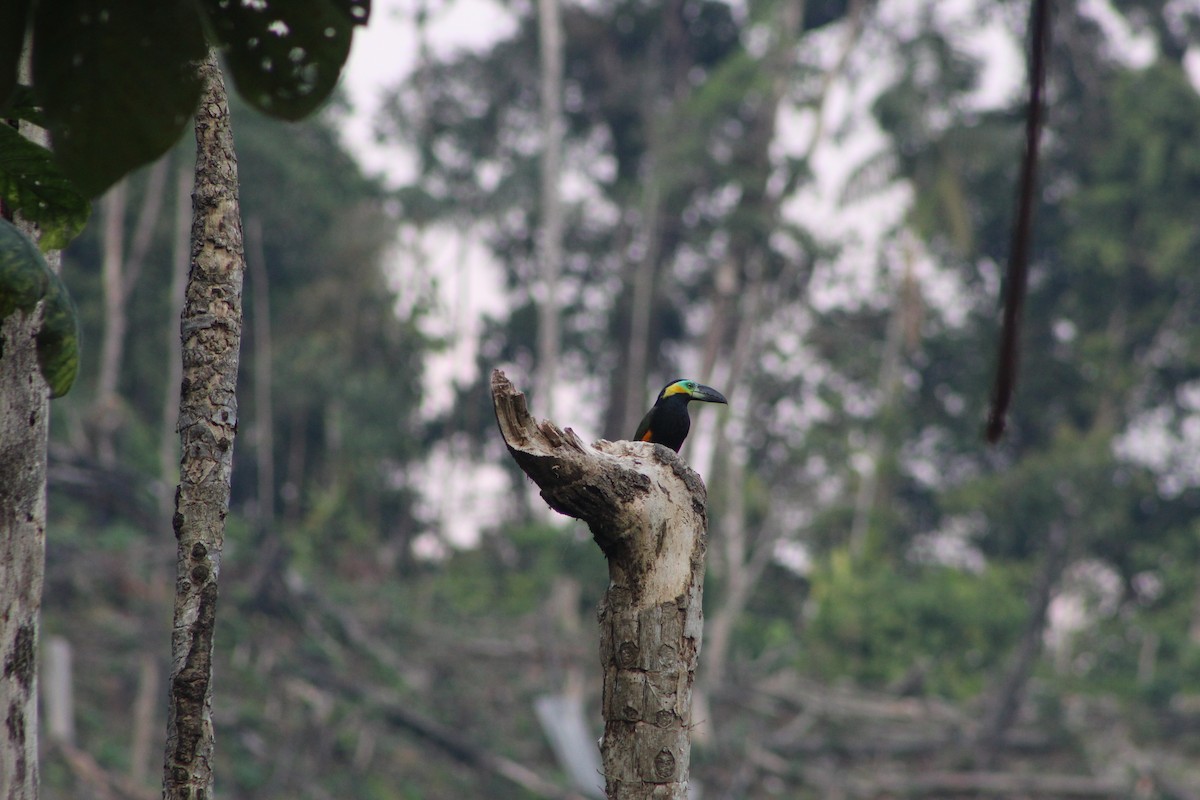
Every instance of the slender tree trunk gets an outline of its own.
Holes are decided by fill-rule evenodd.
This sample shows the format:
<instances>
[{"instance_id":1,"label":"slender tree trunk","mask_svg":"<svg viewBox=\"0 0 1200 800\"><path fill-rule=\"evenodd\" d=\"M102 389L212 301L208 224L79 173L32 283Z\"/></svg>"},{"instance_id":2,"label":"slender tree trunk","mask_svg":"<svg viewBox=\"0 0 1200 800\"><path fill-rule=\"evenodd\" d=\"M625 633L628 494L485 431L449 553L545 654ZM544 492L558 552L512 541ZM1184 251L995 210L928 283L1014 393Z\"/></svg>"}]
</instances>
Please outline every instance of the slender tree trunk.
<instances>
[{"instance_id":1,"label":"slender tree trunk","mask_svg":"<svg viewBox=\"0 0 1200 800\"><path fill-rule=\"evenodd\" d=\"M193 170L181 164L176 177L170 300L171 305L167 328L168 366L167 388L163 399L162 422L159 451L161 484L160 510L164 519L170 521L174 508L174 500L168 488L178 482L179 457L176 434L179 408L179 387L182 380L182 367L179 322L182 312L190 259L191 195L194 179Z\"/></svg>"},{"instance_id":2,"label":"slender tree trunk","mask_svg":"<svg viewBox=\"0 0 1200 800\"><path fill-rule=\"evenodd\" d=\"M126 259L126 275L125 290L128 295L138 280L142 271L164 208L163 199L171 164L170 157L162 157L148 171L143 188L143 196Z\"/></svg>"},{"instance_id":3,"label":"slender tree trunk","mask_svg":"<svg viewBox=\"0 0 1200 800\"><path fill-rule=\"evenodd\" d=\"M659 254L661 203L661 178L656 158L648 156L646 169L647 177L643 192L643 255L639 264L633 266L633 281L631 294L629 335L624 370L625 374L621 437L631 436L646 408L647 382L650 357L651 320L653 315Z\"/></svg>"},{"instance_id":4,"label":"slender tree trunk","mask_svg":"<svg viewBox=\"0 0 1200 800\"><path fill-rule=\"evenodd\" d=\"M247 225L247 243L250 250L248 265L252 290L252 317L254 336L254 445L256 466L258 474L257 521L260 537L265 538L273 534L275 513L275 495L274 430L272 396L272 346L270 316L269 277L266 264L261 221L253 216Z\"/></svg>"},{"instance_id":5,"label":"slender tree trunk","mask_svg":"<svg viewBox=\"0 0 1200 800\"><path fill-rule=\"evenodd\" d=\"M1036 577L1029 596L1029 616L1019 641L1003 673L987 697L979 728L973 742L977 767L990 768L995 764L1003 738L1016 718L1037 658L1042 651L1049 608L1057 586L1067 565L1070 546L1070 522L1055 521L1050 525L1041 569Z\"/></svg>"},{"instance_id":6,"label":"slender tree trunk","mask_svg":"<svg viewBox=\"0 0 1200 800\"><path fill-rule=\"evenodd\" d=\"M103 227L102 266L104 309L104 327L100 350L96 396L92 408L93 450L100 463L109 467L116 463L115 438L123 422L124 408L119 389L128 325L128 301L143 267L162 208L162 199L168 160L160 159L148 172L133 237L127 249L125 233L130 181L122 178L101 200Z\"/></svg>"},{"instance_id":7,"label":"slender tree trunk","mask_svg":"<svg viewBox=\"0 0 1200 800\"><path fill-rule=\"evenodd\" d=\"M65 637L52 635L44 640L41 651L42 661L40 677L42 708L44 719L43 731L47 742L75 744L72 651L70 643Z\"/></svg>"},{"instance_id":8,"label":"slender tree trunk","mask_svg":"<svg viewBox=\"0 0 1200 800\"><path fill-rule=\"evenodd\" d=\"M559 0L538 0L541 71L540 93L543 142L540 169L542 213L538 244L538 251L544 295L539 301L538 358L536 395L548 416L553 416L553 395L560 349L560 321L559 280L563 257L563 214L560 185L564 125L562 117L563 44Z\"/></svg>"},{"instance_id":9,"label":"slender tree trunk","mask_svg":"<svg viewBox=\"0 0 1200 800\"><path fill-rule=\"evenodd\" d=\"M607 797L624 800L647 798L686 798L690 758L691 698L702 633L701 605L706 544L706 492L700 478L666 447L638 442L599 442L586 447L570 429L564 432L549 422L535 423L522 396L497 369L492 375L492 391L499 427L513 458L541 489L542 497L556 511L585 521L608 561L610 584L600 607L604 733L600 746Z\"/></svg>"},{"instance_id":10,"label":"slender tree trunk","mask_svg":"<svg viewBox=\"0 0 1200 800\"><path fill-rule=\"evenodd\" d=\"M225 87L213 53L199 65L205 88L196 117L197 158L193 196L192 257L181 323L183 373L178 427L181 436L182 452L173 526L178 542L168 725L164 770L164 799L212 798L214 741L211 713L213 636L225 517L228 509L233 447L237 424L236 384L242 321L241 298L244 267L236 162Z\"/></svg>"},{"instance_id":11,"label":"slender tree trunk","mask_svg":"<svg viewBox=\"0 0 1200 800\"><path fill-rule=\"evenodd\" d=\"M706 624L708 644L703 658L704 676L696 690L694 708L697 717L704 721L697 729L697 740L707 745L714 740L716 722L712 716L708 698L724 681L734 629L769 558L779 530L763 524L753 537L747 524L745 504L745 453L736 442L731 441L730 424L735 418L746 424L749 409L753 408L752 389L746 385L744 377L760 338L760 321L766 306L762 262L753 257L746 269L748 283L736 304L741 321L735 325L736 339L730 355L727 385L746 387L738 394L737 411L721 415L709 474L722 483L724 504L718 524L720 547L717 564L722 571L724 590L720 603L712 609ZM716 454L722 454L721 462L717 463Z\"/></svg>"},{"instance_id":12,"label":"slender tree trunk","mask_svg":"<svg viewBox=\"0 0 1200 800\"><path fill-rule=\"evenodd\" d=\"M159 662L152 654L144 652L139 656L139 675L137 692L132 709L133 721L131 735L128 779L130 784L136 786L145 786L152 775L155 744L161 720L157 715L161 710L160 701L161 677Z\"/></svg>"},{"instance_id":13,"label":"slender tree trunk","mask_svg":"<svg viewBox=\"0 0 1200 800\"><path fill-rule=\"evenodd\" d=\"M122 179L108 191L101 201L103 226L102 275L104 306L104 327L99 356L97 389L92 411L93 445L96 456L102 465L112 467L116 460L113 439L120 422L121 409L117 391L122 352L127 324L125 304L126 292L126 279L124 273L125 240L124 231L128 189L128 179Z\"/></svg>"},{"instance_id":14,"label":"slender tree trunk","mask_svg":"<svg viewBox=\"0 0 1200 800\"><path fill-rule=\"evenodd\" d=\"M880 409L869 437L865 455L869 462L864 469L856 492L849 541L850 554L856 559L863 557L868 550L871 521L880 502L880 468L886 454L895 446L892 430L897 400L901 392L901 371L906 343L920 315L921 298L918 287L912 274L912 259L906 255L905 271L894 290L894 300L886 331L878 376L878 384L881 401Z\"/></svg>"},{"instance_id":15,"label":"slender tree trunk","mask_svg":"<svg viewBox=\"0 0 1200 800\"><path fill-rule=\"evenodd\" d=\"M253 568L245 581L252 596L262 591L271 576L279 574L287 559L287 549L276 531L275 517L276 509L274 442L272 348L269 293L269 281L261 223L258 218L252 217L247 221L246 240L248 250L247 267L251 285L251 320L253 328L253 379L254 413L252 419L252 438L257 474L257 493L255 522L257 541Z\"/></svg>"},{"instance_id":16,"label":"slender tree trunk","mask_svg":"<svg viewBox=\"0 0 1200 800\"><path fill-rule=\"evenodd\" d=\"M42 322L40 305L31 315L16 311L0 322L0 719L0 800L37 800L39 781L38 751L37 664L40 607L45 563L46 482L49 411L48 388L39 370L34 337ZM21 123L20 132L31 140L48 145L46 132L27 123ZM22 232L37 241L38 227L18 217L14 220ZM58 271L62 262L59 252L45 254L50 268ZM29 78L26 65L22 66L24 82Z\"/></svg>"},{"instance_id":17,"label":"slender tree trunk","mask_svg":"<svg viewBox=\"0 0 1200 800\"><path fill-rule=\"evenodd\" d=\"M628 338L625 344L624 362L615 370L620 377L614 384L624 390L619 394L619 437L630 437L646 409L649 371L657 353L658 337L654 334L653 320L656 303L658 277L663 256L663 207L664 187L668 178L664 171L664 160L670 149L668 121L687 95L686 82L671 85L671 76L665 69L661 75L648 76L639 98L640 114L648 142L641 166L640 224L632 230L631 241L636 244L640 239L640 254L634 256L628 266L630 284ZM650 46L657 63L664 63L666 44L657 36ZM663 5L664 21L672 19L673 2Z\"/></svg>"}]
</instances>

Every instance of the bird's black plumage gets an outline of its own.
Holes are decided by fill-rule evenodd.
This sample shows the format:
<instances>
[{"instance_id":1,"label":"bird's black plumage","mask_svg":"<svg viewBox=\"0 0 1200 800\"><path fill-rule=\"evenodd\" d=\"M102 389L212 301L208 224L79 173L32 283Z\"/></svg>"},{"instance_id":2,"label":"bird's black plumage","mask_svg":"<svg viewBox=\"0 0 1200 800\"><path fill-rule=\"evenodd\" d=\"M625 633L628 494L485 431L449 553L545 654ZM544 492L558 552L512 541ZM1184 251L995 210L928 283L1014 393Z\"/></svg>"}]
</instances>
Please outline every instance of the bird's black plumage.
<instances>
[{"instance_id":1,"label":"bird's black plumage","mask_svg":"<svg viewBox=\"0 0 1200 800\"><path fill-rule=\"evenodd\" d=\"M663 444L678 453L690 429L690 417L688 411L688 403L693 400L704 402L727 403L726 398L715 389L686 379L680 379L667 384L659 394L654 406L649 410L638 427L633 440Z\"/></svg>"}]
</instances>

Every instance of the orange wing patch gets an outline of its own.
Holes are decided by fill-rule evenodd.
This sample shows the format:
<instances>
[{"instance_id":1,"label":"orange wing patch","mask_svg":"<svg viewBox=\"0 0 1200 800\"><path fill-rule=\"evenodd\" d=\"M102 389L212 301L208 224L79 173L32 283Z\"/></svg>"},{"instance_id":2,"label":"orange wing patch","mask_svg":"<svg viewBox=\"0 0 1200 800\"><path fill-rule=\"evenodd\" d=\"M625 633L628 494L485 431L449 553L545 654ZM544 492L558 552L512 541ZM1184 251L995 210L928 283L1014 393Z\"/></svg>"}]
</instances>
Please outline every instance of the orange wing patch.
<instances>
[{"instance_id":1,"label":"orange wing patch","mask_svg":"<svg viewBox=\"0 0 1200 800\"><path fill-rule=\"evenodd\" d=\"M653 433L649 428L642 437L640 441L648 442L652 441Z\"/></svg>"}]
</instances>

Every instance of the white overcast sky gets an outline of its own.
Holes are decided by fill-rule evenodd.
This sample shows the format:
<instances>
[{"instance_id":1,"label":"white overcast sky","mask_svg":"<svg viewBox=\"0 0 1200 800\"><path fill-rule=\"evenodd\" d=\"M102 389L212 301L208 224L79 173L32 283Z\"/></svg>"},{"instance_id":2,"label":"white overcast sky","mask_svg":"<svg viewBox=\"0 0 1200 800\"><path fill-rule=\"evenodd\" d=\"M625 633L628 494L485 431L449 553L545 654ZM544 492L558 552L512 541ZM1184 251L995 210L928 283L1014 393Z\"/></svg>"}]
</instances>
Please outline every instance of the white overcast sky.
<instances>
[{"instance_id":1,"label":"white overcast sky","mask_svg":"<svg viewBox=\"0 0 1200 800\"><path fill-rule=\"evenodd\" d=\"M343 131L346 143L355 153L369 173L387 175L393 182L409 177L410 163L398 147L381 147L373 141L372 126L382 90L395 85L412 69L416 59L417 38L413 21L417 0L373 0L370 24L357 30L344 76L344 83L356 110ZM460 48L480 48L511 32L514 26L512 16L493 0L437 0L425 4L430 10L427 32L428 45L438 54Z\"/></svg>"}]
</instances>

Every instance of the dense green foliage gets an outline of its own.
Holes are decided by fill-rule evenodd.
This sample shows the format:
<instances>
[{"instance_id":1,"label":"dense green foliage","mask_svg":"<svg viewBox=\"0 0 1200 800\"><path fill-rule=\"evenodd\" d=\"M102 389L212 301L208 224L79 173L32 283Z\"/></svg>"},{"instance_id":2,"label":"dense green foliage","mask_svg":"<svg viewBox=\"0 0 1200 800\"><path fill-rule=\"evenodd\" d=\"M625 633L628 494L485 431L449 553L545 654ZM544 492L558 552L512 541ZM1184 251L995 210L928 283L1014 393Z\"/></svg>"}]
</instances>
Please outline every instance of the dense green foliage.
<instances>
[{"instance_id":1,"label":"dense green foliage","mask_svg":"<svg viewBox=\"0 0 1200 800\"><path fill-rule=\"evenodd\" d=\"M9 211L19 211L28 219L37 223L42 233L39 244L42 250L61 249L81 231L89 217L90 205L73 185L56 166L49 151L23 137L15 128L5 125L0 127L0 197Z\"/></svg>"},{"instance_id":2,"label":"dense green foliage","mask_svg":"<svg viewBox=\"0 0 1200 800\"><path fill-rule=\"evenodd\" d=\"M212 45L224 52L238 90L255 108L276 117L295 120L309 115L330 96L348 54L354 27L368 22L370 0L290 0L286 2L235 3L204 0L94 2L9 0L0 21L6 33L0 38L0 111L10 116L18 112L18 67L28 30L32 57L32 89L42 116L52 131L54 156L73 183L88 197L95 196L135 168L158 158L180 139L199 102L201 88L195 67Z\"/></svg>"},{"instance_id":3,"label":"dense green foliage","mask_svg":"<svg viewBox=\"0 0 1200 800\"><path fill-rule=\"evenodd\" d=\"M27 312L31 311L46 294L49 286L50 270L38 250L14 225L6 220L0 220L0 274L4 275L0 283L0 320L18 309Z\"/></svg>"},{"instance_id":4,"label":"dense green foliage","mask_svg":"<svg viewBox=\"0 0 1200 800\"><path fill-rule=\"evenodd\" d=\"M304 0L284 3L172 2L42 2L10 0L0 15L0 115L6 123L24 120L48 129L54 145L49 149L22 136L13 124L0 124L0 222L10 223L15 212L38 225L41 250L61 250L82 230L90 211L87 198L101 193L136 168L161 156L178 141L193 119L202 89L196 66L213 46L225 53L238 88L255 108L282 119L303 119L323 104L332 92L349 51L354 27L368 22L370 0ZM54 398L69 391L79 368L79 323L67 285L51 274L38 347L39 365ZM23 290L17 275L46 269L32 253L24 265L13 263L20 248L6 247L0 278L1 307ZM18 82L22 57L31 64L30 86Z\"/></svg>"},{"instance_id":5,"label":"dense green foliage","mask_svg":"<svg viewBox=\"0 0 1200 800\"><path fill-rule=\"evenodd\" d=\"M911 676L920 680L921 691L965 701L985 689L986 671L980 667L1000 663L1013 644L1014 634L1024 616L1023 583L1001 568L991 568L979 574L938 565L892 567L880 560L856 567L845 554L838 554L811 576L813 615L806 633L805 663L811 664L814 674L829 682L849 679L867 686L889 687Z\"/></svg>"}]
</instances>

